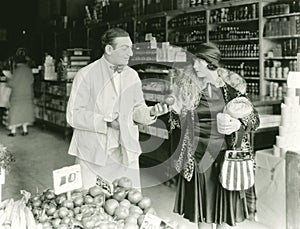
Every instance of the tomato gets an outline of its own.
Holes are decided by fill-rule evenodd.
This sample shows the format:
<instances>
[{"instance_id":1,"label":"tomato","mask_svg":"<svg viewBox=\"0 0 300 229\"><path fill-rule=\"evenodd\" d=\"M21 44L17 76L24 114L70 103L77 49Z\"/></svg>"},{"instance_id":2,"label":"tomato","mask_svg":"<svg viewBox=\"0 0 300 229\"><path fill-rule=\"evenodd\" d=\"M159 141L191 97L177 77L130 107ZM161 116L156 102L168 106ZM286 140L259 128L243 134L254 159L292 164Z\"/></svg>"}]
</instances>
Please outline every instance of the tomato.
<instances>
[{"instance_id":1,"label":"tomato","mask_svg":"<svg viewBox=\"0 0 300 229\"><path fill-rule=\"evenodd\" d=\"M125 188L123 187L119 187L115 188L112 198L113 198L119 201L119 202L123 200L124 200L127 195L127 192Z\"/></svg>"},{"instance_id":2,"label":"tomato","mask_svg":"<svg viewBox=\"0 0 300 229\"><path fill-rule=\"evenodd\" d=\"M129 215L125 220L124 222L126 223L124 224L128 223L137 224L137 217L133 216L134 215Z\"/></svg>"},{"instance_id":3,"label":"tomato","mask_svg":"<svg viewBox=\"0 0 300 229\"><path fill-rule=\"evenodd\" d=\"M74 190L73 192L72 190L71 197L72 201L73 200L78 197L82 197L83 196L82 192L78 190Z\"/></svg>"},{"instance_id":4,"label":"tomato","mask_svg":"<svg viewBox=\"0 0 300 229\"><path fill-rule=\"evenodd\" d=\"M131 214L135 213L139 215L143 214L143 210L138 206L132 205L129 209L129 210Z\"/></svg>"},{"instance_id":5,"label":"tomato","mask_svg":"<svg viewBox=\"0 0 300 229\"><path fill-rule=\"evenodd\" d=\"M52 219L52 221L51 222L54 228L58 228L59 224L60 226L61 219L59 218L55 218L57 219Z\"/></svg>"},{"instance_id":6,"label":"tomato","mask_svg":"<svg viewBox=\"0 0 300 229\"><path fill-rule=\"evenodd\" d=\"M118 201L114 199L110 199L106 201L104 207L105 210L108 214L113 215L115 211L115 210L119 205Z\"/></svg>"},{"instance_id":7,"label":"tomato","mask_svg":"<svg viewBox=\"0 0 300 229\"><path fill-rule=\"evenodd\" d=\"M84 198L81 196L77 196L76 198L75 196L73 200L74 206L79 207L84 203Z\"/></svg>"},{"instance_id":8,"label":"tomato","mask_svg":"<svg viewBox=\"0 0 300 229\"><path fill-rule=\"evenodd\" d=\"M129 208L131 204L129 200L125 199L123 200L119 203L122 207L123 206Z\"/></svg>"},{"instance_id":9,"label":"tomato","mask_svg":"<svg viewBox=\"0 0 300 229\"><path fill-rule=\"evenodd\" d=\"M96 206L102 206L103 205L105 201L105 197L104 194L101 194L94 197L94 203L98 205Z\"/></svg>"},{"instance_id":10,"label":"tomato","mask_svg":"<svg viewBox=\"0 0 300 229\"><path fill-rule=\"evenodd\" d=\"M54 214L56 210L56 206L52 204L50 204L48 209L47 209L46 213L48 216L52 216Z\"/></svg>"},{"instance_id":11,"label":"tomato","mask_svg":"<svg viewBox=\"0 0 300 229\"><path fill-rule=\"evenodd\" d=\"M56 199L56 203L58 204L62 204L67 198L65 194L61 194L57 196Z\"/></svg>"},{"instance_id":12,"label":"tomato","mask_svg":"<svg viewBox=\"0 0 300 229\"><path fill-rule=\"evenodd\" d=\"M98 195L103 193L102 188L100 186L96 185L90 188L89 189L88 193L93 197L97 196Z\"/></svg>"},{"instance_id":13,"label":"tomato","mask_svg":"<svg viewBox=\"0 0 300 229\"><path fill-rule=\"evenodd\" d=\"M95 221L89 217L86 217L82 218L82 225L85 227L83 228L89 229L93 228L95 225Z\"/></svg>"},{"instance_id":14,"label":"tomato","mask_svg":"<svg viewBox=\"0 0 300 229\"><path fill-rule=\"evenodd\" d=\"M132 187L132 181L127 177L121 177L118 182L118 186L123 187L127 189L131 189Z\"/></svg>"},{"instance_id":15,"label":"tomato","mask_svg":"<svg viewBox=\"0 0 300 229\"><path fill-rule=\"evenodd\" d=\"M67 225L71 222L71 218L69 217L64 217L61 221L62 224L67 224Z\"/></svg>"},{"instance_id":16,"label":"tomato","mask_svg":"<svg viewBox=\"0 0 300 229\"><path fill-rule=\"evenodd\" d=\"M39 222L43 223L47 222L49 218L48 217L46 214L42 214L38 219Z\"/></svg>"},{"instance_id":17,"label":"tomato","mask_svg":"<svg viewBox=\"0 0 300 229\"><path fill-rule=\"evenodd\" d=\"M143 198L139 203L138 201L138 206L143 209L149 208L151 205L151 199L148 197L143 197Z\"/></svg>"},{"instance_id":18,"label":"tomato","mask_svg":"<svg viewBox=\"0 0 300 229\"><path fill-rule=\"evenodd\" d=\"M129 209L123 206L119 206L117 207L116 208L114 214L118 219L124 219L128 217L129 215Z\"/></svg>"},{"instance_id":19,"label":"tomato","mask_svg":"<svg viewBox=\"0 0 300 229\"><path fill-rule=\"evenodd\" d=\"M81 221L83 217L83 214L79 213L75 215L75 219L79 221Z\"/></svg>"},{"instance_id":20,"label":"tomato","mask_svg":"<svg viewBox=\"0 0 300 229\"><path fill-rule=\"evenodd\" d=\"M74 208L74 204L72 200L65 200L62 202L62 206L68 208L69 209L73 209Z\"/></svg>"},{"instance_id":21,"label":"tomato","mask_svg":"<svg viewBox=\"0 0 300 229\"><path fill-rule=\"evenodd\" d=\"M67 208L66 207L62 207L58 209L58 214L60 218L63 218L67 216L69 212Z\"/></svg>"},{"instance_id":22,"label":"tomato","mask_svg":"<svg viewBox=\"0 0 300 229\"><path fill-rule=\"evenodd\" d=\"M41 200L39 199L35 200L32 201L32 206L35 207L40 207L42 204Z\"/></svg>"},{"instance_id":23,"label":"tomato","mask_svg":"<svg viewBox=\"0 0 300 229\"><path fill-rule=\"evenodd\" d=\"M92 196L88 195L87 194L84 198L85 205L86 204L90 204L94 202L94 200Z\"/></svg>"},{"instance_id":24,"label":"tomato","mask_svg":"<svg viewBox=\"0 0 300 229\"><path fill-rule=\"evenodd\" d=\"M73 211L75 215L79 213L80 213L81 209L80 207L75 207L73 210Z\"/></svg>"},{"instance_id":25,"label":"tomato","mask_svg":"<svg viewBox=\"0 0 300 229\"><path fill-rule=\"evenodd\" d=\"M55 198L56 196L53 190L47 190L45 194L46 199L51 200Z\"/></svg>"},{"instance_id":26,"label":"tomato","mask_svg":"<svg viewBox=\"0 0 300 229\"><path fill-rule=\"evenodd\" d=\"M141 192L139 190L135 189L131 189L128 193L127 199L133 204L137 204L138 202L142 200L143 196Z\"/></svg>"}]
</instances>

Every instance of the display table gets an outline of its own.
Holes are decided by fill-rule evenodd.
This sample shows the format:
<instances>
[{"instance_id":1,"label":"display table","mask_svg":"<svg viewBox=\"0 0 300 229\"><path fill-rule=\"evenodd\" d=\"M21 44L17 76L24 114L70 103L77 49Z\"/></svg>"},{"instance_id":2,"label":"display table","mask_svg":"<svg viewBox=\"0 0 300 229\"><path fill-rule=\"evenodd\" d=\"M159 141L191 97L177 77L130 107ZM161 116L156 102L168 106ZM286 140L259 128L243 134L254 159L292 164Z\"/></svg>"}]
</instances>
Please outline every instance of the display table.
<instances>
[{"instance_id":1,"label":"display table","mask_svg":"<svg viewBox=\"0 0 300 229\"><path fill-rule=\"evenodd\" d=\"M272 155L274 149L269 149L265 150L261 150L256 152L256 161L257 165L255 177L255 185L257 197L257 216L258 222L264 224L270 228L275 229L285 229L286 227L286 182L285 159L278 157Z\"/></svg>"},{"instance_id":2,"label":"display table","mask_svg":"<svg viewBox=\"0 0 300 229\"><path fill-rule=\"evenodd\" d=\"M277 157L272 155L273 151L272 149L257 151L256 154L256 160L257 164L255 185L257 196L257 217L258 221L273 229L296 229L300 228L300 217L299 219L300 211L300 182L299 178L300 164L300 151L298 152L287 151L286 158Z\"/></svg>"}]
</instances>

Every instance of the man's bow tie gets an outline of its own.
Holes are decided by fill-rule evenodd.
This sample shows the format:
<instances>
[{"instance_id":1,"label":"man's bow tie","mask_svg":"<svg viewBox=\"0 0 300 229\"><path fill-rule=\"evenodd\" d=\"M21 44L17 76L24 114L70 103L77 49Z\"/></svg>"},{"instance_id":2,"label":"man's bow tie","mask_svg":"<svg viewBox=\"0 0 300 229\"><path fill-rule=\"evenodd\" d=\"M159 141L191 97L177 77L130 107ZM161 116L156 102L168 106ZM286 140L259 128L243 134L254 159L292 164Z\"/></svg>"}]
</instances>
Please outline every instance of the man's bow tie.
<instances>
[{"instance_id":1,"label":"man's bow tie","mask_svg":"<svg viewBox=\"0 0 300 229\"><path fill-rule=\"evenodd\" d=\"M121 73L123 70L125 66L123 65L113 65L109 67L114 71L112 72L116 72Z\"/></svg>"}]
</instances>

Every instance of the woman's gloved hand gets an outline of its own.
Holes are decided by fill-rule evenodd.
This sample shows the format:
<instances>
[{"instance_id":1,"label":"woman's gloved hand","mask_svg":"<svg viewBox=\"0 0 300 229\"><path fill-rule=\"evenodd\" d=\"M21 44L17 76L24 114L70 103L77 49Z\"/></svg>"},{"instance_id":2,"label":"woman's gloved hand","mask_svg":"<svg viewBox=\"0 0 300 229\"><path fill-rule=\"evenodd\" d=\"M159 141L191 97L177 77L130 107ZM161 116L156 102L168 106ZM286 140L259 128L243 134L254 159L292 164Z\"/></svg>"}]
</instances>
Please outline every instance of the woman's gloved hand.
<instances>
[{"instance_id":1,"label":"woman's gloved hand","mask_svg":"<svg viewBox=\"0 0 300 229\"><path fill-rule=\"evenodd\" d=\"M241 126L241 122L237 119L236 118L232 118L230 115L223 113L218 113L217 116L217 124L218 132L222 134L229 135L239 130Z\"/></svg>"},{"instance_id":2,"label":"woman's gloved hand","mask_svg":"<svg viewBox=\"0 0 300 229\"><path fill-rule=\"evenodd\" d=\"M156 103L158 104L156 104L151 108L150 113L151 116L160 116L165 114L169 112L170 110L169 106L166 104Z\"/></svg>"}]
</instances>

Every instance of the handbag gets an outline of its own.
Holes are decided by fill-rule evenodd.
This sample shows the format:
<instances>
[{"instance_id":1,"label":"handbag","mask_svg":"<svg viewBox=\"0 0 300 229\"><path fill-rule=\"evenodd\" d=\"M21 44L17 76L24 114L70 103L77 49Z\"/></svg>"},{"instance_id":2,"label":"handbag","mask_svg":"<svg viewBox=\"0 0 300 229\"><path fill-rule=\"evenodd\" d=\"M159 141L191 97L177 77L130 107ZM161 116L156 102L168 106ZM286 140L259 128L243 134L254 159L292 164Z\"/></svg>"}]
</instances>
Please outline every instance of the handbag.
<instances>
[{"instance_id":1,"label":"handbag","mask_svg":"<svg viewBox=\"0 0 300 229\"><path fill-rule=\"evenodd\" d=\"M245 133L244 127L241 127L239 131L235 132L235 141L233 145L233 149L225 151L224 159L221 167L219 179L221 184L223 188L232 191L242 191L248 189L254 185L254 160L252 152L249 150L242 150L241 147L242 140ZM236 117L234 118L244 118L249 116L252 112L252 105L247 98L243 97L241 98L236 98L232 100L226 105L223 112L231 115Z\"/></svg>"},{"instance_id":2,"label":"handbag","mask_svg":"<svg viewBox=\"0 0 300 229\"><path fill-rule=\"evenodd\" d=\"M222 164L219 179L221 184L223 188L232 191L239 191L248 189L254 185L254 160L252 152L240 149L240 143L244 134L242 130L237 133L238 145L236 149L230 150L225 150L224 160Z\"/></svg>"}]
</instances>

